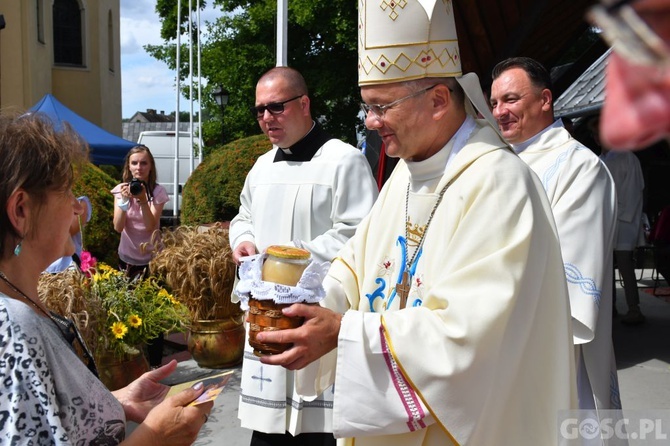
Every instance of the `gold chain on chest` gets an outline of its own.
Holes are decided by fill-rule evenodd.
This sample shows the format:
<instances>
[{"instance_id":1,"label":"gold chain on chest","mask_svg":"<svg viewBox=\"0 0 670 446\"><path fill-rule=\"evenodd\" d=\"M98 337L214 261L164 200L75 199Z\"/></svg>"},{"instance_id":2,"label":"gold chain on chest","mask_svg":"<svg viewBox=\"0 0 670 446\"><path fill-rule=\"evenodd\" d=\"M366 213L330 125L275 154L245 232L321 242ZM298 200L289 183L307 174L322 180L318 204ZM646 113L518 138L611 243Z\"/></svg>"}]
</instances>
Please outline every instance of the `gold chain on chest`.
<instances>
[{"instance_id":1,"label":"gold chain on chest","mask_svg":"<svg viewBox=\"0 0 670 446\"><path fill-rule=\"evenodd\" d=\"M439 193L436 201L432 208L423 231L420 231L418 224L416 225L417 229L417 234L420 234L417 246L410 259L408 255L409 237L409 228L411 224L410 221L408 208L410 188L410 183L408 182L406 193L405 214L405 251L406 267L408 271L413 263L424 242L426 233L438 207L442 200L447 189L451 184L451 182L444 186Z\"/></svg>"}]
</instances>

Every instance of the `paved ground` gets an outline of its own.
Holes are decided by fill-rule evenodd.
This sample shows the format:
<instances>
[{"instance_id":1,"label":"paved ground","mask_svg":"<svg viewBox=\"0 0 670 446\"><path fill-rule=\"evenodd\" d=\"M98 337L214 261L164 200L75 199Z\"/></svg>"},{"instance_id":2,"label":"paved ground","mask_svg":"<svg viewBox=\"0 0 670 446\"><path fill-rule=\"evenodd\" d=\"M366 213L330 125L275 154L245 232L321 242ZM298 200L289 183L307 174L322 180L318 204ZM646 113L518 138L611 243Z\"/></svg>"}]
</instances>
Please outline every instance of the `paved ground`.
<instances>
[{"instance_id":1,"label":"paved ground","mask_svg":"<svg viewBox=\"0 0 670 446\"><path fill-rule=\"evenodd\" d=\"M613 319L613 338L617 360L622 402L624 408L633 409L655 409L670 410L670 303L661 297L656 297L645 292L640 287L641 308L647 319L645 324L632 327L621 324L619 318ZM240 366L232 368L234 373L225 390L216 402L209 420L201 432L195 445L204 445L249 446L250 431L241 428L237 415L238 396L240 388ZM218 370L200 369L195 362L182 353L178 355L181 360L178 370L172 378L175 383L186 381L218 372ZM620 314L624 314L626 310L625 299L622 290L617 283L617 307ZM638 271L641 286L651 285L650 270Z\"/></svg>"},{"instance_id":2,"label":"paved ground","mask_svg":"<svg viewBox=\"0 0 670 446\"><path fill-rule=\"evenodd\" d=\"M613 319L613 336L623 407L630 409L670 409L670 304L664 297L656 297L640 289L641 308L647 319L643 325L635 326L625 326L617 319ZM618 289L617 300L617 307L620 314L624 314L626 310L625 299L622 289ZM650 285L654 282L647 276L638 283L644 285ZM666 288L657 291L670 293L670 289Z\"/></svg>"}]
</instances>

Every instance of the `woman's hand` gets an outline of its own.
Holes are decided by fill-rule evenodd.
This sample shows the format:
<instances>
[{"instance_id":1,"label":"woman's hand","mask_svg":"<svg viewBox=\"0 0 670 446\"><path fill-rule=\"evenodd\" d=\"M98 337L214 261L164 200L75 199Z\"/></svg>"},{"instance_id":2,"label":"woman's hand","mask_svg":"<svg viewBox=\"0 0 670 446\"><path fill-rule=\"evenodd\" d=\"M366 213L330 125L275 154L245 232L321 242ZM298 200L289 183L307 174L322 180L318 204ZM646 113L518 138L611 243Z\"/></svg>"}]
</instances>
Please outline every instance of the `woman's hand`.
<instances>
[{"instance_id":1,"label":"woman's hand","mask_svg":"<svg viewBox=\"0 0 670 446\"><path fill-rule=\"evenodd\" d=\"M149 412L144 422L138 426L127 440L127 444L150 445L190 445L195 441L202 426L207 420L213 405L213 400L193 406L187 405L204 392L202 382L166 399Z\"/></svg>"},{"instance_id":2,"label":"woman's hand","mask_svg":"<svg viewBox=\"0 0 670 446\"><path fill-rule=\"evenodd\" d=\"M151 410L163 401L170 388L170 387L159 382L173 373L177 366L177 361L173 360L167 364L157 369L145 373L127 386L111 393L122 403L127 419L139 423L143 422L146 417Z\"/></svg>"}]
</instances>

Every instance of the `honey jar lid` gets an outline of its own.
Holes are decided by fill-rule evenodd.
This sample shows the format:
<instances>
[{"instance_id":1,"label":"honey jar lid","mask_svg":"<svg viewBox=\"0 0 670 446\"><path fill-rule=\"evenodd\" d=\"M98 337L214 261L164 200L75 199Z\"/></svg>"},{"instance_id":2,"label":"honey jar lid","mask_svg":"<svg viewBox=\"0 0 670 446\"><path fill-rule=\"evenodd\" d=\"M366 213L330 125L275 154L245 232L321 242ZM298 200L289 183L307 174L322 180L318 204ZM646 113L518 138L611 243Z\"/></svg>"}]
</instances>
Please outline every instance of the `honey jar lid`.
<instances>
[{"instance_id":1,"label":"honey jar lid","mask_svg":"<svg viewBox=\"0 0 670 446\"><path fill-rule=\"evenodd\" d=\"M267 247L266 252L267 254L278 258L291 259L301 260L304 259L309 259L311 255L309 251L299 248L291 246L275 245Z\"/></svg>"}]
</instances>

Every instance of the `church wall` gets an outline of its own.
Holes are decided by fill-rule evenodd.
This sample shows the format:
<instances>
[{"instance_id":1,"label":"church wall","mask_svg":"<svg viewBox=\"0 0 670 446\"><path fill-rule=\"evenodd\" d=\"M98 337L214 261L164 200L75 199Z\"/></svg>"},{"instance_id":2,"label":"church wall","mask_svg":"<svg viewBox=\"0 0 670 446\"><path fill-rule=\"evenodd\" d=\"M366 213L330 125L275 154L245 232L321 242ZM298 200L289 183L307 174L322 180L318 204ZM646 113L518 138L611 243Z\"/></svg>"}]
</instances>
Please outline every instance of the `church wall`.
<instances>
[{"instance_id":1,"label":"church wall","mask_svg":"<svg viewBox=\"0 0 670 446\"><path fill-rule=\"evenodd\" d=\"M82 8L83 18L83 67L55 66L53 52L53 25L52 0L44 0L42 15L43 43L38 38L37 0L0 0L0 14L4 15L7 27L0 31L0 107L24 110L33 106L47 93L51 93L64 104L83 117L117 135L121 135L121 79L120 56L120 0L78 0ZM110 46L108 29L110 10L113 24L112 43ZM111 47L114 53L110 59L109 51ZM114 68L110 70L110 61Z\"/></svg>"}]
</instances>

